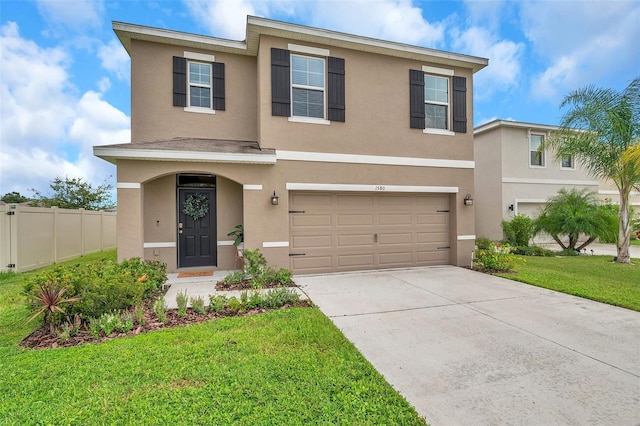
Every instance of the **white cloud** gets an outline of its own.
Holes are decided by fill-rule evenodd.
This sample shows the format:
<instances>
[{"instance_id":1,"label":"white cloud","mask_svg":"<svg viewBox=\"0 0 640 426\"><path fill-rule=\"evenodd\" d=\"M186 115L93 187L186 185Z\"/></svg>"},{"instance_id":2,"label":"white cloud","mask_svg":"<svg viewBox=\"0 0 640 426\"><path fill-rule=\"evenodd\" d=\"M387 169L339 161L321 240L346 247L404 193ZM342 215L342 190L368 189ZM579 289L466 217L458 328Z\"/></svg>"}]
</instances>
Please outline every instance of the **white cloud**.
<instances>
[{"instance_id":1,"label":"white cloud","mask_svg":"<svg viewBox=\"0 0 640 426\"><path fill-rule=\"evenodd\" d=\"M532 88L534 96L556 101L569 91L608 78L613 79L606 84L614 84L621 88L638 73L638 65L640 61L640 51L637 44L640 39L640 4L636 1L594 1L577 3L571 2L527 2L522 5L522 27L535 52L542 62L546 64L546 68L534 77Z\"/></svg>"},{"instance_id":2,"label":"white cloud","mask_svg":"<svg viewBox=\"0 0 640 426\"><path fill-rule=\"evenodd\" d=\"M130 59L128 54L120 42L116 39L112 39L107 45L103 44L99 46L97 54L101 61L103 67L114 74L120 80L129 81L130 77Z\"/></svg>"},{"instance_id":3,"label":"white cloud","mask_svg":"<svg viewBox=\"0 0 640 426\"><path fill-rule=\"evenodd\" d=\"M79 30L103 26L102 15L104 11L104 6L103 1L89 0L67 0L63 1L57 0L37 0L38 9L41 15L52 27L59 29L66 29Z\"/></svg>"},{"instance_id":4,"label":"white cloud","mask_svg":"<svg viewBox=\"0 0 640 426\"><path fill-rule=\"evenodd\" d=\"M433 47L441 43L444 37L444 23L431 23L422 17L422 10L409 0L379 0L375 1L361 0L339 1L296 1L292 0L274 1L252 0L183 0L195 20L213 35L238 40L244 40L246 32L246 15L264 16L285 15L300 20L304 20L306 25L394 41Z\"/></svg>"},{"instance_id":5,"label":"white cloud","mask_svg":"<svg viewBox=\"0 0 640 426\"><path fill-rule=\"evenodd\" d=\"M472 27L464 31L456 29L451 30L452 46L458 52L489 58L489 66L479 72L474 78L476 96L480 99L488 96L497 91L507 91L517 87L521 77L521 63L525 48L524 44L508 40L500 40L486 29L478 27Z\"/></svg>"},{"instance_id":6,"label":"white cloud","mask_svg":"<svg viewBox=\"0 0 640 426\"><path fill-rule=\"evenodd\" d=\"M423 17L421 9L413 5L411 1L405 0L381 0L377 1L359 0L331 2L319 1L310 3L312 10L310 14L311 24L315 26L388 40L430 47L436 47L443 41L445 28L442 22L431 23ZM425 13L428 13L428 3L424 3Z\"/></svg>"},{"instance_id":7,"label":"white cloud","mask_svg":"<svg viewBox=\"0 0 640 426\"><path fill-rule=\"evenodd\" d=\"M246 32L246 15L256 15L256 10L253 6L251 1L245 0L184 0L184 3L195 20L213 35L220 37L236 40L244 40Z\"/></svg>"},{"instance_id":8,"label":"white cloud","mask_svg":"<svg viewBox=\"0 0 640 426\"><path fill-rule=\"evenodd\" d=\"M88 91L78 98L76 94L77 90L70 82L68 53L62 48L45 49L20 36L18 26L14 23L9 23L0 28L0 91L2 98L0 113L0 195L14 190L30 196L29 189L34 188L46 194L50 181L57 176L81 177L93 184L101 184L107 176L115 174L114 166L92 155L92 145L130 141L130 118L102 99L102 92ZM99 83L100 90L108 90L110 86L108 79L101 79Z\"/></svg>"}]
</instances>

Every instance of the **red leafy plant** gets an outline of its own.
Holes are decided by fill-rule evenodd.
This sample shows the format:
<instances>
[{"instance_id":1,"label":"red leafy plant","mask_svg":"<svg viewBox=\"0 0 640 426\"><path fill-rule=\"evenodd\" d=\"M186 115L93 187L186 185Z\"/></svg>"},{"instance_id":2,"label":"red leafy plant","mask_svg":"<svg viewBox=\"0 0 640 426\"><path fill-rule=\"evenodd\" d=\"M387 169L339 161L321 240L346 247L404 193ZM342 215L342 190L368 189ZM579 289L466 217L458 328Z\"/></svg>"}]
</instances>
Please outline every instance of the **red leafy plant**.
<instances>
[{"instance_id":1,"label":"red leafy plant","mask_svg":"<svg viewBox=\"0 0 640 426\"><path fill-rule=\"evenodd\" d=\"M64 309L60 305L67 303L71 303L79 301L80 297L63 298L68 289L66 286L62 286L56 281L48 281L39 285L38 289L32 299L32 303L37 309L35 313L27 320L25 324L30 322L42 314L43 314L43 326L49 325L52 334L54 330L55 318L55 313L64 313Z\"/></svg>"}]
</instances>

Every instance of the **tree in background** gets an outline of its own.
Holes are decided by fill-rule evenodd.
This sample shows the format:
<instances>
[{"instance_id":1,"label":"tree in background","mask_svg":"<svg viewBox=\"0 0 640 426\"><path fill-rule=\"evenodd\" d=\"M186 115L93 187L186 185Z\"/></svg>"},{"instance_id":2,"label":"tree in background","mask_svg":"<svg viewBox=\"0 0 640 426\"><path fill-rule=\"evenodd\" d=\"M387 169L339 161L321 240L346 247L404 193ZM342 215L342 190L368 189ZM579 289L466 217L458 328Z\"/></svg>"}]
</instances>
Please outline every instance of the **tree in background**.
<instances>
[{"instance_id":1,"label":"tree in background","mask_svg":"<svg viewBox=\"0 0 640 426\"><path fill-rule=\"evenodd\" d=\"M26 202L31 201L31 199L22 195L18 192L13 191L13 192L6 193L0 200L8 204L17 204Z\"/></svg>"},{"instance_id":2,"label":"tree in background","mask_svg":"<svg viewBox=\"0 0 640 426\"><path fill-rule=\"evenodd\" d=\"M104 183L95 188L89 183L80 178L71 178L58 176L49 184L54 194L50 196L43 196L39 191L32 189L37 204L46 207L56 206L60 208L70 209L103 210L113 207L111 201L110 192L113 187L105 181Z\"/></svg>"},{"instance_id":3,"label":"tree in background","mask_svg":"<svg viewBox=\"0 0 640 426\"><path fill-rule=\"evenodd\" d=\"M540 215L535 221L536 233L546 232L565 250L579 251L590 244L596 239L601 237L605 239L615 237L617 225L611 219L612 210L599 205L596 194L585 190L580 191L573 189L569 191L561 189L558 194L548 200ZM585 235L588 239L577 247L580 235ZM569 239L567 245L561 239L565 236Z\"/></svg>"},{"instance_id":4,"label":"tree in background","mask_svg":"<svg viewBox=\"0 0 640 426\"><path fill-rule=\"evenodd\" d=\"M617 262L630 263L629 246L631 227L629 196L633 188L640 186L640 76L631 82L622 92L590 86L575 91L566 96L559 108L570 107L562 118L561 129L549 138L547 143L555 148L557 159L570 155L578 159L594 178L612 181L618 189L620 200L620 206L618 219Z\"/></svg>"}]
</instances>

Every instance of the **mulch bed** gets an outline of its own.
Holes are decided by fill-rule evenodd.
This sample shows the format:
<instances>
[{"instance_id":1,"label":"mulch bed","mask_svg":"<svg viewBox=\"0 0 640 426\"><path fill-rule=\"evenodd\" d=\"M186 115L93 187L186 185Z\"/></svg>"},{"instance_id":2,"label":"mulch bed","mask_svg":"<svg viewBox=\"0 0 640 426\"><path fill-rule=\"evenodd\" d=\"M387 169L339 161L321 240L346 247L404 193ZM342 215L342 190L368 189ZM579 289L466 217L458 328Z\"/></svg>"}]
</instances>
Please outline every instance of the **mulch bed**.
<instances>
[{"instance_id":1,"label":"mulch bed","mask_svg":"<svg viewBox=\"0 0 640 426\"><path fill-rule=\"evenodd\" d=\"M75 346L87 343L98 343L117 338L136 335L156 330L171 328L204 322L217 318L232 316L248 316L267 312L274 309L259 308L240 312L230 309L220 312L213 312L207 311L203 314L199 314L189 308L184 316L178 316L177 310L167 310L167 321L163 323L159 321L153 309L153 303L157 297L152 297L144 301L144 325L135 324L132 331L126 333L114 332L107 336L102 335L96 340L84 325L77 334L68 338L68 340L62 341L56 333L51 334L48 326L39 328L22 340L21 346L34 349L43 349ZM294 305L286 305L278 309L285 309L293 307L311 307L312 303L308 300L302 300Z\"/></svg>"}]
</instances>

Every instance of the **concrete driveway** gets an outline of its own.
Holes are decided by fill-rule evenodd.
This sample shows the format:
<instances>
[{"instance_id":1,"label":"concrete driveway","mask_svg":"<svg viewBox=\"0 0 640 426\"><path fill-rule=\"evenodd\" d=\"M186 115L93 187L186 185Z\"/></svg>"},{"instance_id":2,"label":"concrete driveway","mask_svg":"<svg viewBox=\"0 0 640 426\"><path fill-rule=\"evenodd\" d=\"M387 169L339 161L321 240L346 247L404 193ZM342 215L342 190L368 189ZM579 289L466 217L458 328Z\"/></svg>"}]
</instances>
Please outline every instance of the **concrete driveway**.
<instances>
[{"instance_id":1,"label":"concrete driveway","mask_svg":"<svg viewBox=\"0 0 640 426\"><path fill-rule=\"evenodd\" d=\"M433 425L640 425L640 313L595 302L451 266L295 277L295 281L386 379Z\"/></svg>"}]
</instances>

